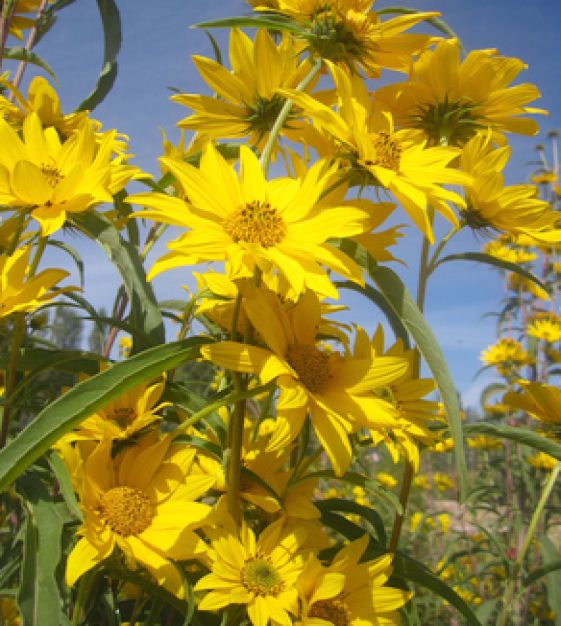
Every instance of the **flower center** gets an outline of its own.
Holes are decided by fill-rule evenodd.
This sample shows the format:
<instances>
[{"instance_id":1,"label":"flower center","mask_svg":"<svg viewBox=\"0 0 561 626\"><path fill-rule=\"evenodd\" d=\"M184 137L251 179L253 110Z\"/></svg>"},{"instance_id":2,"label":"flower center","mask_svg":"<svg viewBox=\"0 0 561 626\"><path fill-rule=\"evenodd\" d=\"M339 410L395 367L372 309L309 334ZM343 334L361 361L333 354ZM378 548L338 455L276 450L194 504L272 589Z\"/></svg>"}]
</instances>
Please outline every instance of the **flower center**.
<instances>
[{"instance_id":1,"label":"flower center","mask_svg":"<svg viewBox=\"0 0 561 626\"><path fill-rule=\"evenodd\" d=\"M284 582L276 568L270 562L266 557L248 560L242 569L241 574L241 581L247 590L261 596L269 595L278 596L284 589Z\"/></svg>"},{"instance_id":2,"label":"flower center","mask_svg":"<svg viewBox=\"0 0 561 626\"><path fill-rule=\"evenodd\" d=\"M309 391L316 392L322 391L327 385L331 377L329 366L329 356L312 345L306 344L294 344L288 347L287 361L296 372L300 380Z\"/></svg>"},{"instance_id":3,"label":"flower center","mask_svg":"<svg viewBox=\"0 0 561 626\"><path fill-rule=\"evenodd\" d=\"M235 243L241 243L259 244L264 247L272 247L282 242L286 234L286 226L282 217L277 214L277 210L267 202L253 201L242 206L227 219L224 225L224 229Z\"/></svg>"},{"instance_id":4,"label":"flower center","mask_svg":"<svg viewBox=\"0 0 561 626\"><path fill-rule=\"evenodd\" d=\"M398 141L393 138L389 132L382 132L373 134L373 145L376 151L376 161L366 161L366 165L377 165L395 171L399 171L400 161L402 149Z\"/></svg>"},{"instance_id":5,"label":"flower center","mask_svg":"<svg viewBox=\"0 0 561 626\"><path fill-rule=\"evenodd\" d=\"M250 131L254 131L262 135L271 130L284 104L285 100L282 96L275 94L270 98L266 98L259 96L253 104L249 106L248 114L246 119ZM295 117L293 111L289 116L290 119Z\"/></svg>"},{"instance_id":6,"label":"flower center","mask_svg":"<svg viewBox=\"0 0 561 626\"><path fill-rule=\"evenodd\" d=\"M105 414L106 419L109 419L115 422L122 428L124 428L132 423L136 417L136 411L131 407L118 407Z\"/></svg>"},{"instance_id":7,"label":"flower center","mask_svg":"<svg viewBox=\"0 0 561 626\"><path fill-rule=\"evenodd\" d=\"M64 178L64 176L61 172L56 166L52 164L42 163L41 167L41 171L48 184L54 189Z\"/></svg>"},{"instance_id":8,"label":"flower center","mask_svg":"<svg viewBox=\"0 0 561 626\"><path fill-rule=\"evenodd\" d=\"M346 605L343 601L336 599L321 600L313 604L309 613L309 617L314 617L326 620L330 622L335 626L349 626L351 623L351 615Z\"/></svg>"},{"instance_id":9,"label":"flower center","mask_svg":"<svg viewBox=\"0 0 561 626\"><path fill-rule=\"evenodd\" d=\"M144 531L151 523L154 513L149 499L145 493L138 489L126 486L120 486L111 489L103 494L101 498L101 513L113 531L125 537L132 535L137 535Z\"/></svg>"},{"instance_id":10,"label":"flower center","mask_svg":"<svg viewBox=\"0 0 561 626\"><path fill-rule=\"evenodd\" d=\"M481 116L477 116L476 105L471 99L465 97L452 102L447 99L443 102L432 103L420 108L411 119L411 125L424 131L430 141L430 145L441 145L445 142L450 145L462 145L470 139L478 129L483 127Z\"/></svg>"}]
</instances>

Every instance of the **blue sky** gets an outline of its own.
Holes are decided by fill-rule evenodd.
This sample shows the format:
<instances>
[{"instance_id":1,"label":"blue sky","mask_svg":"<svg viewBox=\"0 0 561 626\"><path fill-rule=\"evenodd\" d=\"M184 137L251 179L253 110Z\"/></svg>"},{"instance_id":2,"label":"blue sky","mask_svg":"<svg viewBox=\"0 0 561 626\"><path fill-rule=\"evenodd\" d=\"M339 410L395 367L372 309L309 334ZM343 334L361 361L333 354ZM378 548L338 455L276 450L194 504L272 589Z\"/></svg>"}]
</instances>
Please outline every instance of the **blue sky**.
<instances>
[{"instance_id":1,"label":"blue sky","mask_svg":"<svg viewBox=\"0 0 561 626\"><path fill-rule=\"evenodd\" d=\"M154 175L158 174L157 158L161 152L160 129L164 129L170 138L177 139L176 122L187 114L187 109L169 101L170 85L186 92L209 92L190 62L193 53L213 56L210 45L203 31L190 29L189 24L248 12L247 5L240 0L213 1L185 0L139 0L118 2L122 13L123 45L119 60L119 72L115 87L93 114L108 128L115 128L129 135L135 163ZM539 138L512 137L513 155L508 172L509 183L523 182L531 172L527 162L534 157L533 147L549 130L561 128L561 70L558 26L561 22L561 2L557 0L414 0L405 4L424 11L438 10L460 37L466 49L497 48L502 55L521 57L529 65L516 82L534 82L543 95L537 106L551 110L551 116L541 119L542 133ZM481 315L496 309L504 294L498 272L468 263L443 265L433 276L429 285L426 314L446 354L459 390L468 404L475 404L484 379L472 379L479 368L478 353L495 339L493 322ZM78 0L60 13L57 23L36 49L55 71L64 111L71 111L89 92L95 83L102 56L102 31L94 0ZM92 242L71 235L68 241L78 249L86 262L87 296L94 304L109 306L119 283L117 274ZM166 273L154 281L160 299L184 297L180 285L192 283L188 268ZM420 243L414 229L409 227L405 245L395 253L408 262L408 268L395 268L412 289L416 279L416 260ZM352 319L372 329L379 318L359 297L351 299ZM479 251L482 242L467 232L458 235L448 252ZM396 6L398 2L377 0L375 7ZM214 33L220 41L225 42L226 31L220 30ZM66 259L55 255L52 260L67 263Z\"/></svg>"}]
</instances>

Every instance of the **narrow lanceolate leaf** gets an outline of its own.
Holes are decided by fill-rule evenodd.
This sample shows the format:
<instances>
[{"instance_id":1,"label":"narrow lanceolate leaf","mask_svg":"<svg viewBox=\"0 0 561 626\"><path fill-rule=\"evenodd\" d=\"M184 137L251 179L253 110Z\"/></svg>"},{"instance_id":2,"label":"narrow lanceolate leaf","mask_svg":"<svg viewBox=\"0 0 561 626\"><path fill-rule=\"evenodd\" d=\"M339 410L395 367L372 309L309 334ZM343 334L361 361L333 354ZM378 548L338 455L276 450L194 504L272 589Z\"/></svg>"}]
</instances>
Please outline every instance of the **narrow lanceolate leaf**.
<instances>
[{"instance_id":1,"label":"narrow lanceolate leaf","mask_svg":"<svg viewBox=\"0 0 561 626\"><path fill-rule=\"evenodd\" d=\"M557 570L550 570L544 578L547 594L547 600L551 609L555 614L555 626L561 626L561 594L558 592L561 587L561 571ZM555 546L551 540L547 535L543 535L540 539L540 543L541 551L545 566L549 565L559 560L560 556Z\"/></svg>"},{"instance_id":2,"label":"narrow lanceolate leaf","mask_svg":"<svg viewBox=\"0 0 561 626\"><path fill-rule=\"evenodd\" d=\"M165 339L164 327L161 313L151 286L146 280L146 274L136 247L123 239L117 230L108 220L93 212L78 215L74 218L77 225L85 232L100 244L119 271L126 289L130 304L130 313L128 322L142 333L134 337L133 353L149 347L163 343ZM146 336L150 343L146 344Z\"/></svg>"},{"instance_id":3,"label":"narrow lanceolate leaf","mask_svg":"<svg viewBox=\"0 0 561 626\"><path fill-rule=\"evenodd\" d=\"M264 28L272 30L278 30L299 33L303 33L303 27L295 23L285 16L273 14L265 14L257 16L237 17L232 17L200 23L192 26L192 28L231 28L235 27L244 28Z\"/></svg>"},{"instance_id":4,"label":"narrow lanceolate leaf","mask_svg":"<svg viewBox=\"0 0 561 626\"><path fill-rule=\"evenodd\" d=\"M503 424L482 423L473 423L464 425L464 435L487 435L512 440L550 455L561 461L561 445L555 441L542 436L535 432L526 428L510 426Z\"/></svg>"},{"instance_id":5,"label":"narrow lanceolate leaf","mask_svg":"<svg viewBox=\"0 0 561 626\"><path fill-rule=\"evenodd\" d=\"M197 337L167 344L144 351L80 383L47 407L13 440L0 453L0 490L4 489L55 443L59 438L97 410L121 396L126 391L158 376L164 371L171 369L200 356L199 347L210 340Z\"/></svg>"},{"instance_id":6,"label":"narrow lanceolate leaf","mask_svg":"<svg viewBox=\"0 0 561 626\"><path fill-rule=\"evenodd\" d=\"M23 556L21 571L21 581L17 601L25 626L40 626L46 624L64 624L64 618L58 585L56 579L56 570L61 557L61 537L63 526L63 520L45 485L36 476L26 475L18 479L17 490L24 496L28 510L24 537Z\"/></svg>"},{"instance_id":7,"label":"narrow lanceolate leaf","mask_svg":"<svg viewBox=\"0 0 561 626\"><path fill-rule=\"evenodd\" d=\"M455 261L473 261L489 265L498 269L502 269L516 273L525 278L535 283L546 291L547 289L543 282L537 277L517 264L497 258L491 255L475 252L469 252L465 253L453 254L442 258L436 263L435 268L446 262Z\"/></svg>"},{"instance_id":8,"label":"narrow lanceolate leaf","mask_svg":"<svg viewBox=\"0 0 561 626\"><path fill-rule=\"evenodd\" d=\"M117 63L116 59L119 52L122 40L120 13L118 8L114 0L97 0L98 7L102 23L104 38L104 50L103 63L98 78L97 82L93 90L79 106L77 110L93 110L97 105L101 103L114 84L117 74Z\"/></svg>"},{"instance_id":9,"label":"narrow lanceolate leaf","mask_svg":"<svg viewBox=\"0 0 561 626\"><path fill-rule=\"evenodd\" d=\"M417 347L432 373L440 393L445 409L451 433L454 440L454 448L459 482L460 500L464 500L467 494L467 467L465 457L459 404L456 390L443 353L432 330L411 296L396 273L390 269L369 263L369 273L379 289L416 342Z\"/></svg>"},{"instance_id":10,"label":"narrow lanceolate leaf","mask_svg":"<svg viewBox=\"0 0 561 626\"><path fill-rule=\"evenodd\" d=\"M56 80L56 77L54 73L47 63L41 59L38 55L32 52L28 51L21 47L11 47L9 48L4 48L2 56L3 58L8 59L25 62L26 63L35 65L45 70L50 76Z\"/></svg>"}]
</instances>

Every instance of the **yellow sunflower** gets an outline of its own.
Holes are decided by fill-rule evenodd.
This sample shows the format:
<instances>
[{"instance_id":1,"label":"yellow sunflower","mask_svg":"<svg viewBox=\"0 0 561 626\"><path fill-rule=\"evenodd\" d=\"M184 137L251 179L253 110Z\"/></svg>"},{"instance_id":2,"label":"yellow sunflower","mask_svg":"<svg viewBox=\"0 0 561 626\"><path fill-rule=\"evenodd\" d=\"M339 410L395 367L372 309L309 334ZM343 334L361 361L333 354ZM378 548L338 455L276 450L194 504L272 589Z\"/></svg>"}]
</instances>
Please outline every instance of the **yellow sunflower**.
<instances>
[{"instance_id":1,"label":"yellow sunflower","mask_svg":"<svg viewBox=\"0 0 561 626\"><path fill-rule=\"evenodd\" d=\"M478 50L470 52L462 62L460 52L462 47L457 39L441 39L433 50L425 50L411 68L409 81L402 83L397 83L379 90L376 97L391 109L399 124L420 129L435 146L443 142L453 145L462 145L479 129L492 128L496 139L504 141L503 132L513 132L534 136L540 129L535 121L523 116L527 114L547 113L541 109L527 107L528 103L540 97L538 89L532 84L511 85L512 81L526 66L520 59L498 55L495 49Z\"/></svg>"},{"instance_id":2,"label":"yellow sunflower","mask_svg":"<svg viewBox=\"0 0 561 626\"><path fill-rule=\"evenodd\" d=\"M233 534L224 533L212 542L212 551L208 554L212 560L211 572L199 580L195 586L195 591L208 591L198 605L198 610L209 611L219 610L231 604L246 605L249 618L253 626L266 626L271 622L275 624L292 624L291 616L298 612L298 594L296 584L304 565L304 553L302 547L308 533L302 528L291 531L283 528L282 519L266 527L257 538L253 532L244 522L239 538Z\"/></svg>"},{"instance_id":3,"label":"yellow sunflower","mask_svg":"<svg viewBox=\"0 0 561 626\"><path fill-rule=\"evenodd\" d=\"M502 172L508 161L510 154L510 147L494 148L491 141L491 132L475 134L464 146L460 161L461 169L473 176L473 185L466 189L467 208L463 212L468 224L475 228L491 227L499 231L513 235L528 235L538 241L556 242L561 240L561 229L555 228L560 220L558 212L554 210L549 203L539 198L535 186L524 184L505 186Z\"/></svg>"},{"instance_id":4,"label":"yellow sunflower","mask_svg":"<svg viewBox=\"0 0 561 626\"><path fill-rule=\"evenodd\" d=\"M518 381L522 388L520 393L512 392L507 392L503 398L503 402L509 406L526 412L536 419L548 424L557 425L561 424L561 390L557 387L543 383L523 381Z\"/></svg>"},{"instance_id":5,"label":"yellow sunflower","mask_svg":"<svg viewBox=\"0 0 561 626\"><path fill-rule=\"evenodd\" d=\"M244 145L240 149L240 178L210 142L201 157L200 169L183 162L162 158L163 162L177 178L190 202L160 193L137 194L128 197L127 201L151 208L133 215L190 229L168 245L171 252L159 259L148 274L150 279L160 272L176 267L207 261L227 261L229 278L251 277L257 267L265 274L279 274L297 295L307 287L325 295L337 298L337 293L322 265L359 284L364 284L361 269L352 259L326 241L333 237L350 237L369 231L371 218L367 210L353 206L352 199L337 206L321 206L321 213L317 208L320 196L334 182L335 168L326 169L324 162L318 161L302 179L282 178L266 181L256 155ZM361 208L364 202L356 201Z\"/></svg>"},{"instance_id":6,"label":"yellow sunflower","mask_svg":"<svg viewBox=\"0 0 561 626\"><path fill-rule=\"evenodd\" d=\"M497 342L481 352L480 359L485 365L495 366L501 375L508 376L522 367L532 364L534 361L530 354L526 351L520 343L514 339L509 337L505 337L498 340Z\"/></svg>"},{"instance_id":7,"label":"yellow sunflower","mask_svg":"<svg viewBox=\"0 0 561 626\"><path fill-rule=\"evenodd\" d=\"M157 403L164 390L165 384L163 380L141 385L126 392L116 400L112 402L85 419L75 431L65 436L70 441L78 439L92 439L97 440L108 439L125 439L161 419L161 415L157 413L172 403L167 402Z\"/></svg>"},{"instance_id":8,"label":"yellow sunflower","mask_svg":"<svg viewBox=\"0 0 561 626\"><path fill-rule=\"evenodd\" d=\"M536 319L527 325L527 331L528 335L541 339L549 343L554 343L561 340L561 320L555 316L549 319Z\"/></svg>"},{"instance_id":9,"label":"yellow sunflower","mask_svg":"<svg viewBox=\"0 0 561 626\"><path fill-rule=\"evenodd\" d=\"M80 213L92 206L104 202L113 203L112 195L124 187L133 176L138 175L139 169L123 164L121 159L112 160L112 154L115 131L104 133L101 145L97 146L94 128L86 122L63 143L54 127L43 128L38 113L32 112L23 121L23 141L5 119L0 119L0 203L31 213L33 218L39 222L43 236L52 234L63 226L68 213Z\"/></svg>"},{"instance_id":10,"label":"yellow sunflower","mask_svg":"<svg viewBox=\"0 0 561 626\"><path fill-rule=\"evenodd\" d=\"M84 458L77 457L76 448L61 447L78 492L84 517L83 525L77 532L81 537L68 557L66 572L67 585L73 585L80 576L111 556L118 547L128 567L133 569L139 564L145 567L160 585L179 597L184 597L183 575L171 560L186 560L200 558L207 552L207 546L194 531L204 525L211 510L210 506L195 501L205 494L215 483L214 476L190 474L195 456L194 449L172 443L170 436L159 440L151 435L112 458L110 440L104 440Z\"/></svg>"},{"instance_id":11,"label":"yellow sunflower","mask_svg":"<svg viewBox=\"0 0 561 626\"><path fill-rule=\"evenodd\" d=\"M312 120L319 138L313 134L303 135L319 152L321 156L334 158L354 168L356 174L362 173L363 182L381 186L389 190L400 203L416 225L430 241L435 241L427 211L429 205L437 210L454 225L458 226L458 219L448 203L464 206L464 200L456 193L441 186L445 184L470 185L472 180L470 175L451 168L450 164L460 153L459 149L445 146L427 147L427 141L421 137L418 131L407 129L396 130L390 113L373 107L372 100L361 80L331 64L330 68L336 85L339 101L338 112L307 94L286 90L281 91L293 100Z\"/></svg>"},{"instance_id":12,"label":"yellow sunflower","mask_svg":"<svg viewBox=\"0 0 561 626\"><path fill-rule=\"evenodd\" d=\"M29 276L30 258L32 246L28 245L17 249L12 255L0 254L0 318L16 312L32 312L58 295L65 292L79 289L75 287L66 287L54 289L55 285L68 276L69 272L59 269L46 269L41 271L33 276Z\"/></svg>"},{"instance_id":13,"label":"yellow sunflower","mask_svg":"<svg viewBox=\"0 0 561 626\"><path fill-rule=\"evenodd\" d=\"M267 31L259 29L253 41L239 29L233 28L230 35L230 60L232 71L228 70L212 59L194 55L193 60L202 77L219 98L195 94L179 94L172 96L172 100L192 109L195 113L178 122L178 126L201 133L209 138L243 138L249 136L250 143L254 146L263 147L284 103L284 98L275 92L279 87L295 88L310 71L312 64L307 60L299 61L301 46L297 46L292 38L283 36L278 45ZM290 137L294 132L295 116L291 111L280 133Z\"/></svg>"},{"instance_id":14,"label":"yellow sunflower","mask_svg":"<svg viewBox=\"0 0 561 626\"><path fill-rule=\"evenodd\" d=\"M404 31L429 18L439 14L435 12L412 13L381 21L378 15L372 8L375 0L278 0L273 8L270 3L262 2L258 9L277 12L288 16L303 26L303 31L296 35L306 40L311 51L325 59L345 66L352 71L362 68L368 77L379 77L382 67L407 73L413 55L417 54L433 40L429 35L404 33Z\"/></svg>"},{"instance_id":15,"label":"yellow sunflower","mask_svg":"<svg viewBox=\"0 0 561 626\"><path fill-rule=\"evenodd\" d=\"M265 296L256 288L246 289L246 313L267 348L226 341L203 347L201 352L204 357L227 369L257 374L264 384L276 378L281 391L277 406L277 426L269 445L273 448L286 446L298 436L309 413L316 433L338 476L344 475L352 459L352 450L348 435L364 427L373 429L396 426L397 411L391 404L375 396L371 390L391 383L401 377L409 366L405 358L375 356L365 332L358 331L353 353L342 354L334 350L326 351L319 349L316 337L320 316L319 301L313 293L307 291L295 306L292 316L287 315L278 302Z\"/></svg>"},{"instance_id":16,"label":"yellow sunflower","mask_svg":"<svg viewBox=\"0 0 561 626\"><path fill-rule=\"evenodd\" d=\"M398 611L412 596L410 592L387 586L386 583L392 572L392 556L387 554L370 561L360 562L368 544L368 534L341 548L328 567L323 567L315 557L311 557L299 582L300 594L303 600L302 619L296 623L300 626L323 626L329 624L336 626L384 626L399 625L401 621Z\"/></svg>"},{"instance_id":17,"label":"yellow sunflower","mask_svg":"<svg viewBox=\"0 0 561 626\"><path fill-rule=\"evenodd\" d=\"M404 374L388 385L374 389L374 393L392 404L396 409L398 416L398 425L385 431L379 429L371 431L371 436L375 444L384 442L395 464L403 454L416 472L419 468L419 442L428 447L435 442L435 436L429 427L429 422L436 419L436 414L438 410L438 403L424 398L428 394L434 391L436 386L432 379L413 377L413 365L415 357L413 350L405 350L401 340L396 341L390 348L384 351L384 339L383 328L379 326L372 340L375 354L406 359L409 366Z\"/></svg>"}]
</instances>

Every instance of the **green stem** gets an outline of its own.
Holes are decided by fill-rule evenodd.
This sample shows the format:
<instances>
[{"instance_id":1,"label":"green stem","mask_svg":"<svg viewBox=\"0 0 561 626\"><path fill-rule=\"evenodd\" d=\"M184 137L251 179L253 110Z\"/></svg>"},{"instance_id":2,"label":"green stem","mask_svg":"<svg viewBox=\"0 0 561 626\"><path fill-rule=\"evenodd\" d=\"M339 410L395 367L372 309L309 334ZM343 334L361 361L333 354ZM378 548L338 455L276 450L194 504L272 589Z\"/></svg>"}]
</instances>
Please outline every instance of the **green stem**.
<instances>
[{"instance_id":1,"label":"green stem","mask_svg":"<svg viewBox=\"0 0 561 626\"><path fill-rule=\"evenodd\" d=\"M1 70L4 52L11 22L13 17L16 4L16 0L6 0L3 4L0 16L0 68Z\"/></svg>"},{"instance_id":2,"label":"green stem","mask_svg":"<svg viewBox=\"0 0 561 626\"><path fill-rule=\"evenodd\" d=\"M271 130L266 144L261 155L260 163L264 173L266 175L268 171L272 155L273 150L279 134L284 125L292 107L292 100L287 99L284 104ZM295 90L300 91L306 89L321 69L322 63L321 59L314 62L309 72L297 86Z\"/></svg>"},{"instance_id":3,"label":"green stem","mask_svg":"<svg viewBox=\"0 0 561 626\"><path fill-rule=\"evenodd\" d=\"M559 473L561 469L561 462L558 461L545 483L537 506L533 514L522 546L517 556L507 583L503 597L502 604L502 609L497 621L497 626L506 626L509 617L513 610L513 599L517 584L524 561L529 548L533 540L540 519L557 479Z\"/></svg>"},{"instance_id":4,"label":"green stem","mask_svg":"<svg viewBox=\"0 0 561 626\"><path fill-rule=\"evenodd\" d=\"M25 332L26 326L24 313L17 313L15 319L10 354L6 375L4 395L6 403L2 410L2 423L0 435L0 450L5 446L8 438L10 421L12 410L11 400L16 379L17 369L17 364L21 345Z\"/></svg>"}]
</instances>

